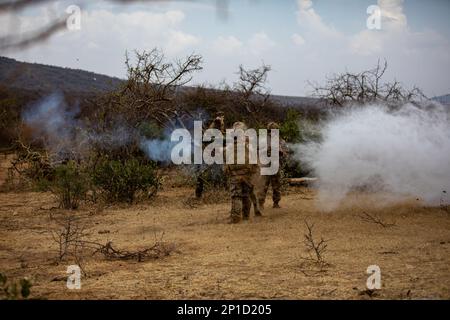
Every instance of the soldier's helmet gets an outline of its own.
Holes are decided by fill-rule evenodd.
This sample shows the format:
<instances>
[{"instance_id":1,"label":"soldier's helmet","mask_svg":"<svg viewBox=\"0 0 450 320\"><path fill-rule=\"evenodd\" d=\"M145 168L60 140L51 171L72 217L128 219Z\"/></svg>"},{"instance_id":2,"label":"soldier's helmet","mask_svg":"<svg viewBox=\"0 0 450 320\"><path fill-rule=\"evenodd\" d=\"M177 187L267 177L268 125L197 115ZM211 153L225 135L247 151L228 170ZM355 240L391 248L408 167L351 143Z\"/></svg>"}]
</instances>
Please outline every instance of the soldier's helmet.
<instances>
[{"instance_id":1,"label":"soldier's helmet","mask_svg":"<svg viewBox=\"0 0 450 320\"><path fill-rule=\"evenodd\" d=\"M217 119L217 117L224 117L225 115L226 114L222 111L217 111L215 115Z\"/></svg>"},{"instance_id":2,"label":"soldier's helmet","mask_svg":"<svg viewBox=\"0 0 450 320\"><path fill-rule=\"evenodd\" d=\"M222 123L224 122L224 118L225 116L224 112L220 111L218 111L217 113L216 111L214 122L218 123Z\"/></svg>"},{"instance_id":3,"label":"soldier's helmet","mask_svg":"<svg viewBox=\"0 0 450 320\"><path fill-rule=\"evenodd\" d=\"M247 128L246 124L243 122L235 122L233 125L233 130L237 130L241 129L242 130L246 130Z\"/></svg>"},{"instance_id":4,"label":"soldier's helmet","mask_svg":"<svg viewBox=\"0 0 450 320\"><path fill-rule=\"evenodd\" d=\"M216 111L215 117L211 125L210 124L210 128L213 128L218 129L223 131L224 129L224 116L225 116L223 112L222 111L218 111L217 113Z\"/></svg>"},{"instance_id":5,"label":"soldier's helmet","mask_svg":"<svg viewBox=\"0 0 450 320\"><path fill-rule=\"evenodd\" d=\"M270 122L267 126L268 131L269 130L274 129L279 129L279 125L275 122Z\"/></svg>"}]
</instances>

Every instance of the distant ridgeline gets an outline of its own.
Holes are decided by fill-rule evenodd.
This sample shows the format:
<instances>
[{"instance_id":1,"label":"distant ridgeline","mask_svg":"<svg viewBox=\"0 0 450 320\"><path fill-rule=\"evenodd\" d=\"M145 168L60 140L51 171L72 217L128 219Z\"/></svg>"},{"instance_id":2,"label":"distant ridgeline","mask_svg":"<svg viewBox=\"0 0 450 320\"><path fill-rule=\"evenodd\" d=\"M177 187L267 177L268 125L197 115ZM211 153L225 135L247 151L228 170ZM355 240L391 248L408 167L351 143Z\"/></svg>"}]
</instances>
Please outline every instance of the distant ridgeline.
<instances>
[{"instance_id":1,"label":"distant ridgeline","mask_svg":"<svg viewBox=\"0 0 450 320\"><path fill-rule=\"evenodd\" d=\"M446 94L448 95L438 96L440 97L434 97L433 100L437 101L443 104L450 105L450 94Z\"/></svg>"},{"instance_id":2,"label":"distant ridgeline","mask_svg":"<svg viewBox=\"0 0 450 320\"><path fill-rule=\"evenodd\" d=\"M80 93L87 94L104 93L112 90L121 84L124 80L117 78L81 70L31 63L22 62L12 59L4 57L0 57L0 83L2 87L32 91L43 93L52 93L56 91L60 91L66 93ZM272 95L271 98L274 102L286 107L310 106L316 103L316 99L304 97L296 97L276 95ZM186 91L191 87L185 87Z\"/></svg>"},{"instance_id":3,"label":"distant ridgeline","mask_svg":"<svg viewBox=\"0 0 450 320\"><path fill-rule=\"evenodd\" d=\"M33 104L43 98L55 93L62 93L71 106L73 104L82 108L87 99L99 94L110 91L117 87L123 80L93 73L85 71L38 64L21 62L5 57L0 57L0 149L9 147L16 138L17 124L21 116L22 110Z\"/></svg>"},{"instance_id":4,"label":"distant ridgeline","mask_svg":"<svg viewBox=\"0 0 450 320\"><path fill-rule=\"evenodd\" d=\"M17 132L17 126L20 121L22 111L41 99L55 93L62 93L69 106L75 106L81 110L92 110L92 105L89 101L96 96L109 92L119 87L126 80L81 70L46 65L34 63L27 63L4 57L0 57L0 147L10 146L15 139ZM276 114L284 114L288 108L295 109L304 115L317 113L327 109L329 105L314 98L271 95L272 107L265 110L269 118L277 118ZM195 93L195 87L186 86L179 88L178 93ZM450 105L450 95L432 98L444 104ZM219 89L205 88L206 92L219 92ZM240 105L232 106L238 110ZM213 98L212 103L218 103ZM197 109L198 103L194 101Z\"/></svg>"},{"instance_id":5,"label":"distant ridgeline","mask_svg":"<svg viewBox=\"0 0 450 320\"><path fill-rule=\"evenodd\" d=\"M57 91L68 92L91 93L107 92L117 87L123 80L86 71L40 64L20 62L10 58L0 57L0 82L2 86L6 86L10 88L42 92L53 92Z\"/></svg>"}]
</instances>

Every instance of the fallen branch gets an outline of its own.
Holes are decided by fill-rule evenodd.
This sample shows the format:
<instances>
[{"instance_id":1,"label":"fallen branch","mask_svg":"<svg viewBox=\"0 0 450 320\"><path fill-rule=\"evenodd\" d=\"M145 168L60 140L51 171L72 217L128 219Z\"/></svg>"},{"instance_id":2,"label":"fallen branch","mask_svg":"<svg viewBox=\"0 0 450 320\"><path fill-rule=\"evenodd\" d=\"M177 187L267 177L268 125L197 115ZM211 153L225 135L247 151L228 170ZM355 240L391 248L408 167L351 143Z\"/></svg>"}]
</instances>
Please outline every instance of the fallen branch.
<instances>
[{"instance_id":1,"label":"fallen branch","mask_svg":"<svg viewBox=\"0 0 450 320\"><path fill-rule=\"evenodd\" d=\"M57 230L52 232L53 241L58 244L58 260L61 261L67 257L73 257L80 267L83 260L84 253L90 253L94 255L98 253L102 254L106 259L113 260L134 260L140 261L156 259L170 255L175 249L175 245L171 243L166 243L162 241L164 232L159 239L155 239L155 243L151 246L143 249L132 251L119 249L113 246L112 241L108 241L104 244L98 242L86 240L87 233L84 231L85 229L78 221L75 217L70 216L64 218Z\"/></svg>"},{"instance_id":2,"label":"fallen branch","mask_svg":"<svg viewBox=\"0 0 450 320\"><path fill-rule=\"evenodd\" d=\"M307 186L316 182L318 178L314 178L304 177L302 178L288 178L287 180L290 186Z\"/></svg>"},{"instance_id":3,"label":"fallen branch","mask_svg":"<svg viewBox=\"0 0 450 320\"><path fill-rule=\"evenodd\" d=\"M105 258L112 260L136 260L140 262L151 259L158 259L170 255L174 251L175 247L173 244L166 244L162 242L156 242L153 246L141 250L133 251L121 250L114 248L111 241L109 241L104 245L100 245L97 251L93 253L99 253L103 254Z\"/></svg>"},{"instance_id":4,"label":"fallen branch","mask_svg":"<svg viewBox=\"0 0 450 320\"><path fill-rule=\"evenodd\" d=\"M371 215L365 212L363 212L363 214L357 216L359 217L364 221L366 222L373 223L380 225L384 228L386 228L396 226L396 224L394 223L388 223L383 221L379 216L375 215Z\"/></svg>"}]
</instances>

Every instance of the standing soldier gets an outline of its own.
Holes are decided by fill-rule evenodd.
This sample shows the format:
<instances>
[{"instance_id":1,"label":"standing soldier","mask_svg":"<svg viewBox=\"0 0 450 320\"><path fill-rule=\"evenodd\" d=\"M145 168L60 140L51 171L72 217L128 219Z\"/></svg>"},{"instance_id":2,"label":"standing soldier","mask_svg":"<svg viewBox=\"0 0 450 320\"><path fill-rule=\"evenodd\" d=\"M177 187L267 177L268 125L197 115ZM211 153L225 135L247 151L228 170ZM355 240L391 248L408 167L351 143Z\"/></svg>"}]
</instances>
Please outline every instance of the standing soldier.
<instances>
[{"instance_id":1,"label":"standing soldier","mask_svg":"<svg viewBox=\"0 0 450 320\"><path fill-rule=\"evenodd\" d=\"M196 198L201 198L204 190L204 183L208 176L209 175L219 174L223 167L214 164L214 165L205 166L205 165L199 167L199 172L197 176L195 192ZM215 129L220 130L224 135L225 133L224 116L224 112L218 111L215 118L209 125L208 129Z\"/></svg>"},{"instance_id":2,"label":"standing soldier","mask_svg":"<svg viewBox=\"0 0 450 320\"><path fill-rule=\"evenodd\" d=\"M280 208L279 203L281 199L281 166L282 160L286 157L287 153L287 149L286 142L280 137L279 142L280 144L279 148L280 156L279 154L280 163L280 167L277 173L273 175L267 176L262 176L264 181L263 186L259 191L259 196L258 194L259 202L259 206L262 210L264 207L265 199L270 185L272 186L272 190L273 208ZM270 156L271 150L271 143L270 139L271 135L271 130L275 129L279 129L278 124L274 122L270 122L267 126L268 132L267 139L267 150L268 156Z\"/></svg>"},{"instance_id":3,"label":"standing soldier","mask_svg":"<svg viewBox=\"0 0 450 320\"><path fill-rule=\"evenodd\" d=\"M233 145L227 147L226 152L230 152L229 147L234 148L234 163L225 165L225 172L229 177L231 197L231 223L239 223L242 219L246 220L249 219L252 201L250 199L256 199L255 190L253 184L253 177L257 174L259 174L259 166L256 164L249 164L249 140L243 135L243 141L239 141L240 137L235 137ZM240 142L245 144L245 164L237 164L237 147ZM246 125L242 122L236 122L233 126L233 130L247 130ZM259 205L258 201L255 201L255 215L260 215Z\"/></svg>"}]
</instances>

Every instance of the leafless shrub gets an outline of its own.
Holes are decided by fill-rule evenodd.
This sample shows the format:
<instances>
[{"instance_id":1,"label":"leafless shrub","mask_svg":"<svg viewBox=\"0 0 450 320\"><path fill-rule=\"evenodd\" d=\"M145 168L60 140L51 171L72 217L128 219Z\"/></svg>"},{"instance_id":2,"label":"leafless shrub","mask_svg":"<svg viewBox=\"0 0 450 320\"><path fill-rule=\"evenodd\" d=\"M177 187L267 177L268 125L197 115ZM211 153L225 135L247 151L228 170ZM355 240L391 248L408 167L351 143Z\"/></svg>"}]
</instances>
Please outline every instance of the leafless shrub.
<instances>
[{"instance_id":1,"label":"leafless shrub","mask_svg":"<svg viewBox=\"0 0 450 320\"><path fill-rule=\"evenodd\" d=\"M372 215L366 212L361 213L363 214L358 215L359 218L364 221L370 223L374 223L379 225L385 228L396 226L396 223L392 222L393 223L389 223L384 221L377 215Z\"/></svg>"},{"instance_id":2,"label":"leafless shrub","mask_svg":"<svg viewBox=\"0 0 450 320\"><path fill-rule=\"evenodd\" d=\"M349 103L360 103L358 104L381 102L392 104L419 101L426 99L425 95L419 88L415 87L410 90L403 88L400 82L396 81L390 82L383 82L382 79L388 67L386 59L382 65L379 60L375 68L357 73L346 72L341 74L336 74L326 79L326 84L322 86L315 83L308 83L313 89L313 96L323 99L335 105L343 106Z\"/></svg>"},{"instance_id":3,"label":"leafless shrub","mask_svg":"<svg viewBox=\"0 0 450 320\"><path fill-rule=\"evenodd\" d=\"M157 49L147 51L134 51L134 60L127 53L125 62L128 75L126 83L117 90L94 101L96 108L92 122L94 131L100 133L110 130L115 126L115 119L122 118L130 128L137 128L146 123L154 122L163 127L175 128L184 126L185 118L189 116L174 99L178 88L190 82L194 72L201 70L202 59L200 55L192 54L181 60L169 61L165 58L163 52Z\"/></svg>"},{"instance_id":4,"label":"leafless shrub","mask_svg":"<svg viewBox=\"0 0 450 320\"><path fill-rule=\"evenodd\" d=\"M239 81L234 86L234 90L239 94L238 97L239 102L243 105L248 113L258 112L262 108L263 108L269 99L270 93L266 86L267 76L271 69L270 66L264 64L260 67L255 69L246 69L240 64L238 73L239 77Z\"/></svg>"},{"instance_id":5,"label":"leafless shrub","mask_svg":"<svg viewBox=\"0 0 450 320\"><path fill-rule=\"evenodd\" d=\"M86 276L86 273L83 262L85 256L87 247L90 243L85 240L88 235L85 230L85 226L81 224L78 218L72 215L69 215L57 220L57 228L51 232L53 240L57 245L57 260L61 261L72 258Z\"/></svg>"},{"instance_id":6,"label":"leafless shrub","mask_svg":"<svg viewBox=\"0 0 450 320\"><path fill-rule=\"evenodd\" d=\"M321 270L330 265L325 261L324 254L327 250L329 240L326 240L322 237L320 237L320 240L315 239L313 234L314 228L314 224L310 224L307 220L304 221L306 228L306 232L304 235L304 244L306 248L308 253L308 257L302 257L303 260L311 262L320 267Z\"/></svg>"},{"instance_id":7,"label":"leafless shrub","mask_svg":"<svg viewBox=\"0 0 450 320\"><path fill-rule=\"evenodd\" d=\"M58 244L58 260L61 261L72 252L72 248L78 246L83 240L87 234L85 232L85 227L80 225L79 219L71 215L70 215L58 220L57 223L57 228L52 231L52 237L54 241Z\"/></svg>"}]
</instances>

